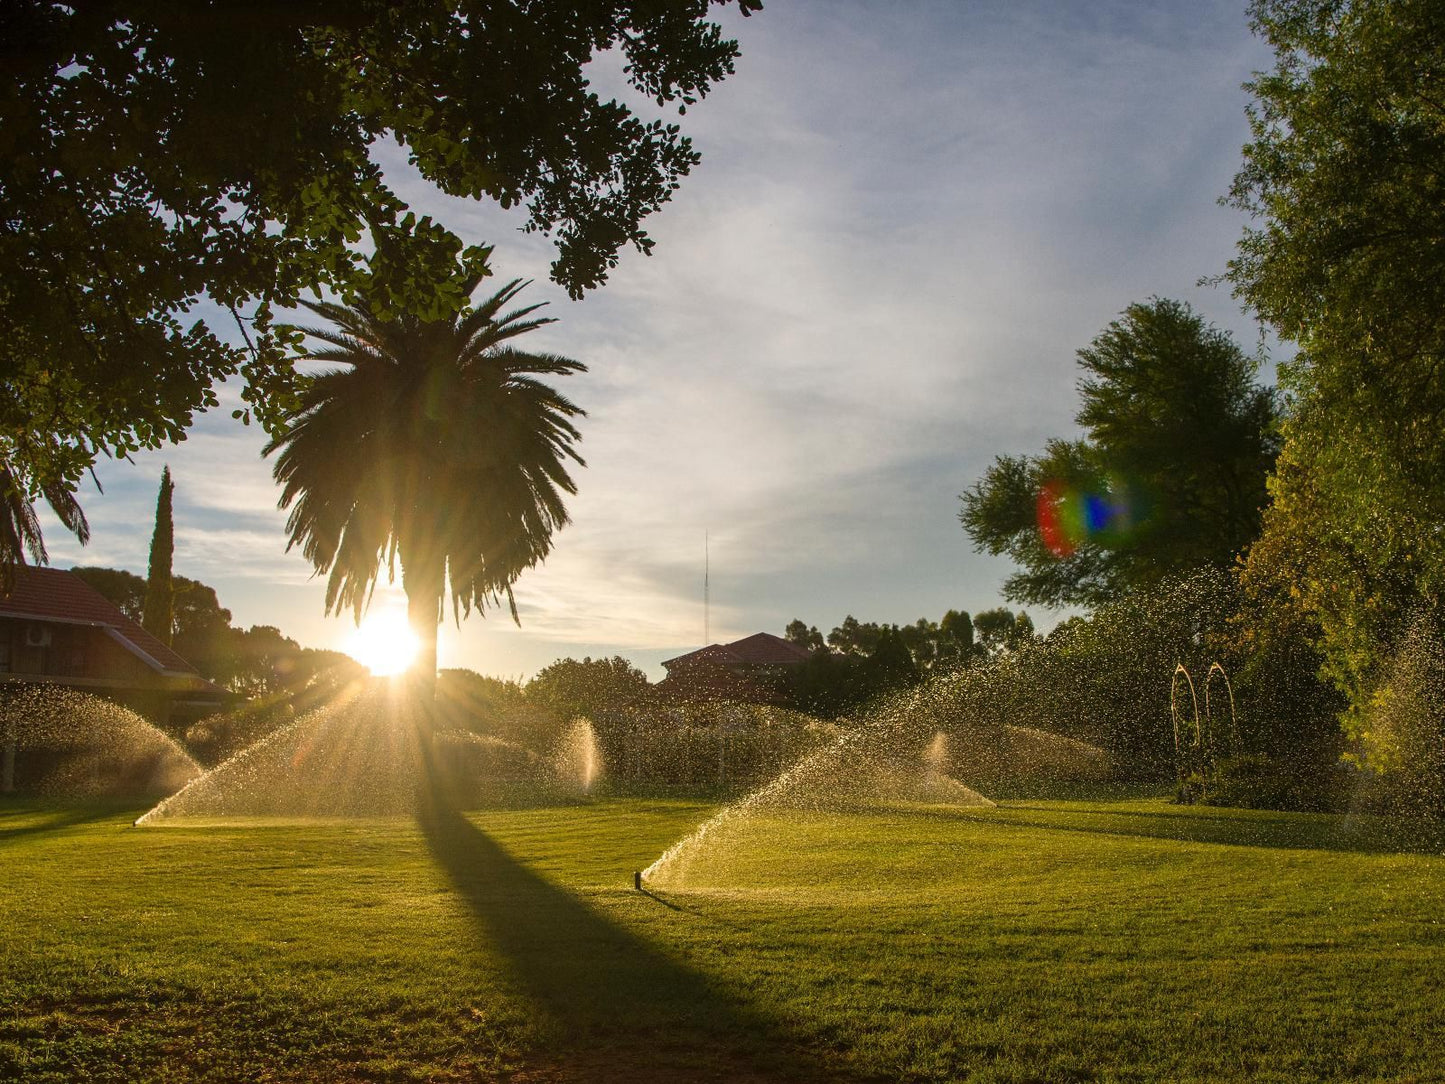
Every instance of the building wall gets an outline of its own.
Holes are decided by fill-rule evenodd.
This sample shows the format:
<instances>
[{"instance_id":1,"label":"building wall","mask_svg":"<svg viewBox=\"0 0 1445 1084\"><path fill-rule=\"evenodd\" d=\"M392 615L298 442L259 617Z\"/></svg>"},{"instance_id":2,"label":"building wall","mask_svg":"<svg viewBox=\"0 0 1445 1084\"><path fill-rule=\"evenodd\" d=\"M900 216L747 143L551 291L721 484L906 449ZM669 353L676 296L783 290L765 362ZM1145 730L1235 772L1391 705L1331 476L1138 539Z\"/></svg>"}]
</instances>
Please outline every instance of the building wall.
<instances>
[{"instance_id":1,"label":"building wall","mask_svg":"<svg viewBox=\"0 0 1445 1084\"><path fill-rule=\"evenodd\" d=\"M30 684L68 687L115 702L165 728L172 721L174 688L172 681L161 675L115 641L102 627L35 621L26 618L0 617L0 696L8 686L14 688ZM50 632L48 644L36 644L27 634L28 628L42 626Z\"/></svg>"},{"instance_id":2,"label":"building wall","mask_svg":"<svg viewBox=\"0 0 1445 1084\"><path fill-rule=\"evenodd\" d=\"M70 678L111 681L119 685L154 686L162 683L157 674L98 627L34 621L18 618L0 617L0 674L58 679ZM42 629L49 633L49 644L36 644L30 634L31 629Z\"/></svg>"}]
</instances>

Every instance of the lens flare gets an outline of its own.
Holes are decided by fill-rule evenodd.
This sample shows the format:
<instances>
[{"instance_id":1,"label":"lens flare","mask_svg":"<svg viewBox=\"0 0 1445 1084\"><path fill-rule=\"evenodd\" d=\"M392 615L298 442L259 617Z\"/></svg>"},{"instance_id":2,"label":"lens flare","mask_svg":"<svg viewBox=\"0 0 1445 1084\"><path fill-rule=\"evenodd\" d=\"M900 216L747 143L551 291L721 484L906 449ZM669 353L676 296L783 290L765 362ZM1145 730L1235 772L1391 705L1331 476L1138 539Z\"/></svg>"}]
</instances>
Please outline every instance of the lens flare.
<instances>
[{"instance_id":1,"label":"lens flare","mask_svg":"<svg viewBox=\"0 0 1445 1084\"><path fill-rule=\"evenodd\" d=\"M370 670L373 676L392 676L402 673L412 664L420 648L420 643L410 628L403 613L388 611L368 616L348 640L344 648L345 652Z\"/></svg>"},{"instance_id":2,"label":"lens flare","mask_svg":"<svg viewBox=\"0 0 1445 1084\"><path fill-rule=\"evenodd\" d=\"M1046 483L1039 492L1036 505L1036 516L1041 538L1046 548L1057 558L1067 558L1088 540L1106 546L1117 545L1131 535L1142 518L1140 502L1132 488L1120 478L1108 478L1100 491L1090 491L1055 480Z\"/></svg>"}]
</instances>

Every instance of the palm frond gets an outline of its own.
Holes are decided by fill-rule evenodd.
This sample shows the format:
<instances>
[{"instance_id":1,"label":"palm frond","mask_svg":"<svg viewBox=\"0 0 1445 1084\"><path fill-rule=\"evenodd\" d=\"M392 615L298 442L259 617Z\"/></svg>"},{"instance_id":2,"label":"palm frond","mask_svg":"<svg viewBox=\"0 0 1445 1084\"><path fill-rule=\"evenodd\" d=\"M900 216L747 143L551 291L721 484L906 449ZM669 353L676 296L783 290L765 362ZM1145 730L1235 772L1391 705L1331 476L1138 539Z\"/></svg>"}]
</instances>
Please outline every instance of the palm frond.
<instances>
[{"instance_id":1,"label":"palm frond","mask_svg":"<svg viewBox=\"0 0 1445 1084\"><path fill-rule=\"evenodd\" d=\"M281 490L278 506L287 511L288 546L297 547L327 583L326 611L352 610L359 618L384 567L393 578L398 559L404 569L440 563L442 591L451 595L454 615L498 606L504 598L516 618L512 583L549 554L554 533L568 522L564 495L577 492L567 464L585 465L574 447L581 435L573 421L586 413L539 378L587 371L581 363L551 354L529 354L502 343L553 321L533 316L538 304L505 310L527 283L515 279L462 313L428 323L408 316L381 322L367 308L308 302L306 306L333 326L302 330L326 346L307 356L347 366L314 374L303 386L296 408L266 449Z\"/></svg>"}]
</instances>

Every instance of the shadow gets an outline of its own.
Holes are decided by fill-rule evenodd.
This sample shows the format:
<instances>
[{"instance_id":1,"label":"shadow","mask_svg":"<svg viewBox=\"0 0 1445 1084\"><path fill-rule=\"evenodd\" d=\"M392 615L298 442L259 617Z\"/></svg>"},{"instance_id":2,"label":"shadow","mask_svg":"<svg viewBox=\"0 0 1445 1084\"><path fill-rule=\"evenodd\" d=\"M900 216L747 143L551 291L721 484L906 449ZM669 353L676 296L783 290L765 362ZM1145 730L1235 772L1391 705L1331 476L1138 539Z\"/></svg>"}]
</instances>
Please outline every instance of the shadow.
<instances>
[{"instance_id":1,"label":"shadow","mask_svg":"<svg viewBox=\"0 0 1445 1084\"><path fill-rule=\"evenodd\" d=\"M594 911L576 897L523 866L434 790L417 815L428 848L465 902L486 937L507 958L519 987L547 1014L556 1029L556 1039L524 1075L527 1080L724 1082L856 1080L843 1065L821 1065L790 1039L777 1022L752 1011L741 998ZM686 910L647 892L643 894L677 912Z\"/></svg>"},{"instance_id":2,"label":"shadow","mask_svg":"<svg viewBox=\"0 0 1445 1084\"><path fill-rule=\"evenodd\" d=\"M672 902L644 887L637 889L641 894L666 907L672 910L680 912L687 912L688 909L678 904Z\"/></svg>"},{"instance_id":3,"label":"shadow","mask_svg":"<svg viewBox=\"0 0 1445 1084\"><path fill-rule=\"evenodd\" d=\"M641 895L673 911L689 915L712 924L735 930L742 930L746 928L741 924L729 921L698 907L690 906L676 902L665 895L644 886L640 891Z\"/></svg>"},{"instance_id":4,"label":"shadow","mask_svg":"<svg viewBox=\"0 0 1445 1084\"><path fill-rule=\"evenodd\" d=\"M26 807L0 811L0 847L28 836L59 831L112 818L123 812L120 807L106 806L102 807L80 807L53 809ZM26 823L16 824L6 823L24 817Z\"/></svg>"},{"instance_id":5,"label":"shadow","mask_svg":"<svg viewBox=\"0 0 1445 1084\"><path fill-rule=\"evenodd\" d=\"M1155 812L1135 810L1062 809L1022 804L1007 804L983 814L937 812L933 815L1026 829L1164 839L1173 841L1248 847L1387 854L1439 854L1445 846L1445 837L1433 822L1365 814L1319 814L1264 812L1221 808L1213 814L1195 806L1196 812ZM1066 823L1075 817L1087 823ZM1041 814L1051 820L1026 814Z\"/></svg>"}]
</instances>

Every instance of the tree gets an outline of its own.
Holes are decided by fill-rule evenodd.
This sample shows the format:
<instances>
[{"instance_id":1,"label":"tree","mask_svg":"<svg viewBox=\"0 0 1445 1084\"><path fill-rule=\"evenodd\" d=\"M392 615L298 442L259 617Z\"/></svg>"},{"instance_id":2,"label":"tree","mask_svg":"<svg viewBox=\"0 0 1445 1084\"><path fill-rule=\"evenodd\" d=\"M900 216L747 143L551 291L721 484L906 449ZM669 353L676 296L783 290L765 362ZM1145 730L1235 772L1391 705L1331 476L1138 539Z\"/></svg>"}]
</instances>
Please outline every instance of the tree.
<instances>
[{"instance_id":1,"label":"tree","mask_svg":"<svg viewBox=\"0 0 1445 1084\"><path fill-rule=\"evenodd\" d=\"M98 455L121 456L181 439L196 411L217 405L216 382L241 373L247 411L274 428L293 405L291 341L272 316L311 289L330 288L350 305L363 296L379 319L401 312L434 320L465 305L456 283L484 267L487 252L408 208L382 175L374 149L394 139L427 181L449 195L528 207L527 229L557 237L553 277L575 297L601 284L624 246L650 251L644 220L664 204L700 158L677 124L639 118L627 105L600 97L589 83L588 64L615 47L631 87L660 106L684 110L732 72L738 47L706 19L708 1L617 0L581 5L555 0L295 0L244 5L14 0L0 7L0 268L0 498L5 502L0 565L45 557L32 506L47 499L67 529L86 537L73 494ZM247 342L234 348L195 309L203 298L213 302ZM758 0L736 0L744 15L759 10Z\"/></svg>"},{"instance_id":2,"label":"tree","mask_svg":"<svg viewBox=\"0 0 1445 1084\"><path fill-rule=\"evenodd\" d=\"M232 612L221 606L214 588L186 577L174 577L174 632L172 647L203 674L215 681L229 685L237 666L237 652L231 628Z\"/></svg>"},{"instance_id":3,"label":"tree","mask_svg":"<svg viewBox=\"0 0 1445 1084\"><path fill-rule=\"evenodd\" d=\"M1445 97L1445 11L1429 0L1256 0L1251 9L1254 28L1276 49L1276 66L1250 83L1252 137L1228 199L1253 217L1227 273L1238 295L1300 351L1292 364L1281 369L1290 404L1279 468L1270 483L1273 501L1260 541L1250 551L1246 581L1314 626L1326 674L1349 699L1346 732L1360 739L1368 732L1371 702L1400 667L1394 661L1418 623L1445 625L1445 542L1439 529L1445 506L1445 257Z\"/></svg>"},{"instance_id":4,"label":"tree","mask_svg":"<svg viewBox=\"0 0 1445 1084\"><path fill-rule=\"evenodd\" d=\"M980 647L975 640L975 625L968 612L950 609L939 622L937 656L939 663L951 666L963 666L977 658L980 653Z\"/></svg>"},{"instance_id":5,"label":"tree","mask_svg":"<svg viewBox=\"0 0 1445 1084\"><path fill-rule=\"evenodd\" d=\"M1016 651L1035 640L1034 626L1027 613L1021 612L1017 614L1006 608L996 608L978 613L973 620L973 629L977 633L980 647L984 653L991 657Z\"/></svg>"},{"instance_id":6,"label":"tree","mask_svg":"<svg viewBox=\"0 0 1445 1084\"><path fill-rule=\"evenodd\" d=\"M384 566L392 578L399 559L410 622L422 645L416 666L424 701L435 693L437 627L449 595L456 619L506 599L516 620L512 583L549 553L553 532L568 522L562 495L576 492L565 461L583 462L572 446L581 437L570 420L585 413L538 378L586 371L584 365L562 357L518 351L508 341L552 321L531 316L537 305L504 312L525 284L514 280L474 307L429 321L405 313L384 321L363 304L304 303L336 329L306 329L306 334L330 345L308 357L340 366L307 378L278 436L264 450L276 458L273 475L283 488L279 506L289 510L288 536L320 573L327 573L326 612L351 609L358 622ZM463 287L469 298L482 279L475 273Z\"/></svg>"},{"instance_id":7,"label":"tree","mask_svg":"<svg viewBox=\"0 0 1445 1084\"><path fill-rule=\"evenodd\" d=\"M834 650L843 654L870 655L875 648L882 629L876 622L861 623L849 613L840 625L835 627L827 636L827 643Z\"/></svg>"},{"instance_id":8,"label":"tree","mask_svg":"<svg viewBox=\"0 0 1445 1084\"><path fill-rule=\"evenodd\" d=\"M650 699L651 687L644 673L622 656L608 658L560 659L539 671L524 687L528 702L549 709L563 722L586 716L595 723L606 714L636 708Z\"/></svg>"},{"instance_id":9,"label":"tree","mask_svg":"<svg viewBox=\"0 0 1445 1084\"><path fill-rule=\"evenodd\" d=\"M896 625L883 626L876 642L864 665L865 674L875 695L892 691L917 682L919 673L905 639Z\"/></svg>"},{"instance_id":10,"label":"tree","mask_svg":"<svg viewBox=\"0 0 1445 1084\"><path fill-rule=\"evenodd\" d=\"M1439 371L1445 345L1445 207L1440 164L1445 158L1445 102L1438 89L1445 72L1445 17L1431 0L1255 0L1251 7L1253 26L1276 50L1276 67L1248 85L1256 100L1249 113L1253 135L1228 199L1253 217L1228 272L1237 294L1285 338L1303 349L1294 373L1298 391L1326 397L1341 437L1378 444L1435 508L1445 507L1436 469L1445 459L1445 375Z\"/></svg>"},{"instance_id":11,"label":"tree","mask_svg":"<svg viewBox=\"0 0 1445 1084\"><path fill-rule=\"evenodd\" d=\"M114 605L126 616L139 623L143 615L146 586L146 579L128 571L98 567L87 567L77 566L70 569L71 574L81 579Z\"/></svg>"},{"instance_id":12,"label":"tree","mask_svg":"<svg viewBox=\"0 0 1445 1084\"><path fill-rule=\"evenodd\" d=\"M252 699L279 693L286 686L292 662L302 649L296 641L283 635L278 627L257 625L244 630L238 628L232 630L235 664L228 687Z\"/></svg>"},{"instance_id":13,"label":"tree","mask_svg":"<svg viewBox=\"0 0 1445 1084\"><path fill-rule=\"evenodd\" d=\"M1004 596L1014 601L1047 605L1098 604L1121 592L1204 566L1227 567L1258 532L1267 474L1277 451L1274 393L1252 382L1259 363L1182 303L1158 298L1130 306L1079 354L1081 406L1075 418L1087 435L1075 441L1052 440L1041 456L999 456L978 483L962 496L961 522L978 550L1009 556L1023 568L1005 581Z\"/></svg>"},{"instance_id":14,"label":"tree","mask_svg":"<svg viewBox=\"0 0 1445 1084\"><path fill-rule=\"evenodd\" d=\"M785 639L813 650L812 656L793 670L789 683L791 702L800 710L827 717L841 716L923 677L972 665L986 656L985 647L975 641L975 623L966 611L949 609L938 623L924 617L908 625L864 623L849 615L828 635L826 648L817 629L797 618L788 624ZM1020 615L1017 629L1011 611L997 611L1008 614L1008 631L1014 645L1032 636L1033 627L1026 615Z\"/></svg>"},{"instance_id":15,"label":"tree","mask_svg":"<svg viewBox=\"0 0 1445 1084\"><path fill-rule=\"evenodd\" d=\"M344 653L305 648L273 626L252 626L248 629L228 628L230 647L229 671L222 678L227 687L250 698L293 697L323 679L324 693L333 695L341 682L355 680L365 669ZM316 700L330 699L327 695Z\"/></svg>"},{"instance_id":16,"label":"tree","mask_svg":"<svg viewBox=\"0 0 1445 1084\"><path fill-rule=\"evenodd\" d=\"M927 618L920 618L912 624L891 627L897 632L898 639L908 651L912 665L917 673L924 673L931 669L937 661L939 646L939 625Z\"/></svg>"},{"instance_id":17,"label":"tree","mask_svg":"<svg viewBox=\"0 0 1445 1084\"><path fill-rule=\"evenodd\" d=\"M820 631L814 626L809 626L800 619L793 619L785 629L784 638L789 642L810 651L826 650L826 643Z\"/></svg>"},{"instance_id":18,"label":"tree","mask_svg":"<svg viewBox=\"0 0 1445 1084\"><path fill-rule=\"evenodd\" d=\"M17 435L0 432L0 593L8 593L13 586L14 568L27 555L36 564L48 563L48 557L35 507L37 501L44 499L63 526L83 544L89 541L88 523L72 491L62 479L34 476L25 469L17 450L31 446Z\"/></svg>"},{"instance_id":19,"label":"tree","mask_svg":"<svg viewBox=\"0 0 1445 1084\"><path fill-rule=\"evenodd\" d=\"M174 592L172 578L172 564L174 551L173 498L174 485L167 465L163 470L158 497L149 561L146 591L141 620L142 626L163 643L170 645L174 632Z\"/></svg>"},{"instance_id":20,"label":"tree","mask_svg":"<svg viewBox=\"0 0 1445 1084\"><path fill-rule=\"evenodd\" d=\"M860 622L850 614L828 634L826 642L817 629L796 618L786 627L784 639L815 652L830 652L847 657L868 658L876 653L882 640L891 632L908 651L915 671L922 674L941 666L950 668L967 664L980 656L979 649L974 640L974 625L967 612L950 609L938 623L922 617L910 625L899 626ZM837 672L836 668L821 665L814 668L819 676Z\"/></svg>"}]
</instances>

